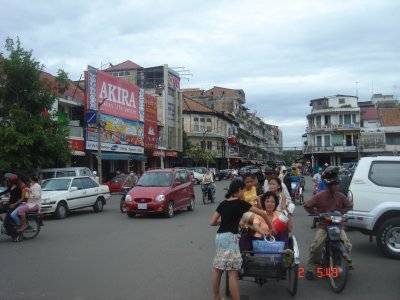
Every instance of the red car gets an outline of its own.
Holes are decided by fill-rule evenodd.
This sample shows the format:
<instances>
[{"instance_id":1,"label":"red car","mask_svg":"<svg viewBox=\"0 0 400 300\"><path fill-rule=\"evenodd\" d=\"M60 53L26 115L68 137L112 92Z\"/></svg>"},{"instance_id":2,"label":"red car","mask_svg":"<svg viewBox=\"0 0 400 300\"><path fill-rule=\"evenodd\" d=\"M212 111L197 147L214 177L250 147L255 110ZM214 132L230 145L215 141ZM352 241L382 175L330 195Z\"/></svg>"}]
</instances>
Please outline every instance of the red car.
<instances>
[{"instance_id":1,"label":"red car","mask_svg":"<svg viewBox=\"0 0 400 300\"><path fill-rule=\"evenodd\" d=\"M109 181L104 183L103 184L103 185L107 185L109 187L110 193L122 193L123 191L122 187L123 187L127 180L129 176L129 174L119 174Z\"/></svg>"},{"instance_id":2,"label":"red car","mask_svg":"<svg viewBox=\"0 0 400 300\"><path fill-rule=\"evenodd\" d=\"M141 177L135 186L130 190L125 199L126 214L130 217L134 217L138 214L163 214L167 217L171 218L176 210L185 209L192 211L195 207L195 196L190 171L182 168L172 168L170 169L158 169L146 171Z\"/></svg>"}]
</instances>

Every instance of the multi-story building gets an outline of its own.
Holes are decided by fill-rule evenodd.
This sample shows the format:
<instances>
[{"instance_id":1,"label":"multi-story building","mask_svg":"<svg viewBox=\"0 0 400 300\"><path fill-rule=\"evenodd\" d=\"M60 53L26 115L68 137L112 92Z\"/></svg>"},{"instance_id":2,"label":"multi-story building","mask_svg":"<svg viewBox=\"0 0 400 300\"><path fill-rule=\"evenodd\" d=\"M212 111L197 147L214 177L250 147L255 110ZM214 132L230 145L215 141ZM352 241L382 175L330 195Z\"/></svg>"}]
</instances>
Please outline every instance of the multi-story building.
<instances>
[{"instance_id":1,"label":"multi-story building","mask_svg":"<svg viewBox=\"0 0 400 300\"><path fill-rule=\"evenodd\" d=\"M239 157L234 146L228 144L228 137L236 135L238 124L222 112L218 112L204 105L195 101L188 96L183 96L182 108L183 118L183 127L192 146L214 153L216 158L216 166L220 169L225 169L236 164Z\"/></svg>"},{"instance_id":2,"label":"multi-story building","mask_svg":"<svg viewBox=\"0 0 400 300\"><path fill-rule=\"evenodd\" d=\"M184 94L190 97L194 100L218 112L222 112L234 122L238 124L236 133L228 131L228 135L235 135L239 142L237 151L239 155L238 164L263 164L270 160L280 160L282 153L282 133L277 126L266 124L261 118L257 117L255 113L251 113L244 105L246 101L244 91L240 89L232 89L220 87L214 87L208 90L192 89L187 89L183 90Z\"/></svg>"},{"instance_id":3,"label":"multi-story building","mask_svg":"<svg viewBox=\"0 0 400 300\"><path fill-rule=\"evenodd\" d=\"M163 167L173 167L179 160L179 155L182 150L182 94L180 91L180 77L178 73L166 65L144 68L130 61L127 61L104 70L114 76L119 77L136 84L148 94L157 98L158 139L157 149L154 149L147 153L148 158L147 167L151 167L157 165ZM153 157L158 157L159 163L148 160Z\"/></svg>"},{"instance_id":4,"label":"multi-story building","mask_svg":"<svg viewBox=\"0 0 400 300\"><path fill-rule=\"evenodd\" d=\"M358 140L360 133L360 109L357 102L359 97L342 95L333 96L310 100L311 112L307 117L308 122L307 133L307 139L305 142L304 154L310 158L314 166L327 163L331 165L340 165L345 162L351 162L356 161L359 156Z\"/></svg>"},{"instance_id":5,"label":"multi-story building","mask_svg":"<svg viewBox=\"0 0 400 300\"><path fill-rule=\"evenodd\" d=\"M68 89L63 94L58 96L53 104L51 111L57 116L58 120L62 122L68 126L69 132L68 141L72 156L66 166L87 166L88 158L85 152L83 123L84 121L84 91L81 87L70 82ZM41 77L51 85L57 85L56 81L56 77L46 72L42 72Z\"/></svg>"},{"instance_id":6,"label":"multi-story building","mask_svg":"<svg viewBox=\"0 0 400 300\"><path fill-rule=\"evenodd\" d=\"M312 160L314 166L326 164L339 165L345 162L351 162L356 161L363 156L380 153L398 153L400 150L400 109L399 101L395 99L390 95L374 94L370 101L358 102L356 97L339 95L311 100L312 112L307 116L308 122L307 133L302 136L306 138L305 143L304 154Z\"/></svg>"}]
</instances>

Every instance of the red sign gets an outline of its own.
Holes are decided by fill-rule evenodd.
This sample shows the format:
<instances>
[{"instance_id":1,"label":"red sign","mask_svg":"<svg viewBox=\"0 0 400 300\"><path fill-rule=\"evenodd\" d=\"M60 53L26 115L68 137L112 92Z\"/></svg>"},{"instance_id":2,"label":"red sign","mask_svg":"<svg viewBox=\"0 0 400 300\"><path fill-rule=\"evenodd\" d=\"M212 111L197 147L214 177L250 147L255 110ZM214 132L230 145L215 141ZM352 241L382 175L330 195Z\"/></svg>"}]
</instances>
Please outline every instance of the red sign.
<instances>
[{"instance_id":1,"label":"red sign","mask_svg":"<svg viewBox=\"0 0 400 300\"><path fill-rule=\"evenodd\" d=\"M80 140L68 139L69 148L73 150L84 151L85 147L85 145L84 140Z\"/></svg>"},{"instance_id":2,"label":"red sign","mask_svg":"<svg viewBox=\"0 0 400 300\"><path fill-rule=\"evenodd\" d=\"M151 95L145 94L144 97L144 109L145 113L144 130L144 145L146 149L153 149L157 148L158 140L157 114L157 99Z\"/></svg>"},{"instance_id":3,"label":"red sign","mask_svg":"<svg viewBox=\"0 0 400 300\"><path fill-rule=\"evenodd\" d=\"M166 151L165 154L166 157L177 157L178 155L177 151Z\"/></svg>"},{"instance_id":4,"label":"red sign","mask_svg":"<svg viewBox=\"0 0 400 300\"><path fill-rule=\"evenodd\" d=\"M88 109L97 110L98 106L102 103L100 109L103 114L119 117L129 120L144 122L143 109L143 99L139 100L139 87L124 80L115 77L89 66L88 68L87 81L87 93Z\"/></svg>"}]
</instances>

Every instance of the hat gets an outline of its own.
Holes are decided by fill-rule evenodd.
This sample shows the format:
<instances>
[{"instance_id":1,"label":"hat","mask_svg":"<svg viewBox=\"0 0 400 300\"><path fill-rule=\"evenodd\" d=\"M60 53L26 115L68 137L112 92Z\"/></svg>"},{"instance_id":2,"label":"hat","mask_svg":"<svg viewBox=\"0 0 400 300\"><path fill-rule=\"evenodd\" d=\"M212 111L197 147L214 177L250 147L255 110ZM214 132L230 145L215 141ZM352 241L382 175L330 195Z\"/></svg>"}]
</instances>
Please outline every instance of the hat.
<instances>
[{"instance_id":1,"label":"hat","mask_svg":"<svg viewBox=\"0 0 400 300\"><path fill-rule=\"evenodd\" d=\"M284 171L288 169L284 166L281 166L281 171Z\"/></svg>"},{"instance_id":2,"label":"hat","mask_svg":"<svg viewBox=\"0 0 400 300\"><path fill-rule=\"evenodd\" d=\"M92 175L97 175L97 172L95 171L91 172L94 174Z\"/></svg>"}]
</instances>

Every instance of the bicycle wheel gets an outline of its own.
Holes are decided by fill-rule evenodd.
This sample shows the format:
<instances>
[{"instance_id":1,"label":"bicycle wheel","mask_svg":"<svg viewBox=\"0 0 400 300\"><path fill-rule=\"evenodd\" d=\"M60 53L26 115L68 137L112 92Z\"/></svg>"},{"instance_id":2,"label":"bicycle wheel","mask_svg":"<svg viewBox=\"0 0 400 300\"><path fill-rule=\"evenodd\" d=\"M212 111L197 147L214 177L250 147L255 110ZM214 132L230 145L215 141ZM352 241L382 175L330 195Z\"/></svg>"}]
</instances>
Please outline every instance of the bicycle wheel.
<instances>
[{"instance_id":1,"label":"bicycle wheel","mask_svg":"<svg viewBox=\"0 0 400 300\"><path fill-rule=\"evenodd\" d=\"M287 269L288 278L289 288L289 293L292 297L293 296L296 294L298 285L298 264L293 264L292 266Z\"/></svg>"},{"instance_id":2,"label":"bicycle wheel","mask_svg":"<svg viewBox=\"0 0 400 300\"><path fill-rule=\"evenodd\" d=\"M348 263L347 259L342 256L341 252L337 249L332 249L331 254L329 258L329 266L331 271L329 279L331 288L335 293L341 293L347 284L349 268L348 267Z\"/></svg>"},{"instance_id":3,"label":"bicycle wheel","mask_svg":"<svg viewBox=\"0 0 400 300\"><path fill-rule=\"evenodd\" d=\"M207 192L204 192L203 190L203 203L206 205L208 201L208 197Z\"/></svg>"}]
</instances>

